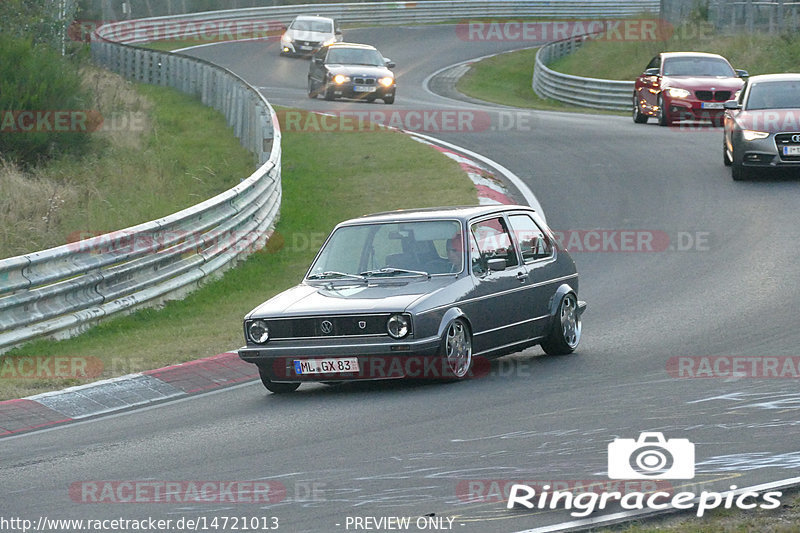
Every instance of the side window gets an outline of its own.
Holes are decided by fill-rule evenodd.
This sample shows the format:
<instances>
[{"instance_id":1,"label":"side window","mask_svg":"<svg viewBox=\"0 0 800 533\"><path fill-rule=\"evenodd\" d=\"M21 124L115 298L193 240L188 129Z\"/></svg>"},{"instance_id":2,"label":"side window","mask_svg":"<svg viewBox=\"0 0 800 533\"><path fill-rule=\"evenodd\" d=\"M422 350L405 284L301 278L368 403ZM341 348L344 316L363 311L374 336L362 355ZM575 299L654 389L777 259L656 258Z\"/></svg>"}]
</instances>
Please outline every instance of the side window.
<instances>
[{"instance_id":1,"label":"side window","mask_svg":"<svg viewBox=\"0 0 800 533\"><path fill-rule=\"evenodd\" d=\"M322 59L323 64L324 60L328 51L328 47L323 47L317 51L314 55L314 60L318 59Z\"/></svg>"},{"instance_id":2,"label":"side window","mask_svg":"<svg viewBox=\"0 0 800 533\"><path fill-rule=\"evenodd\" d=\"M512 230L517 239L521 250L523 262L530 263L534 261L552 256L553 252L553 246L546 234L542 231L531 217L523 214L509 216L509 219Z\"/></svg>"},{"instance_id":3,"label":"side window","mask_svg":"<svg viewBox=\"0 0 800 533\"><path fill-rule=\"evenodd\" d=\"M660 68L661 64L660 57L658 55L651 59L651 60L648 64L646 68L646 69L653 68Z\"/></svg>"},{"instance_id":4,"label":"side window","mask_svg":"<svg viewBox=\"0 0 800 533\"><path fill-rule=\"evenodd\" d=\"M518 261L510 236L508 229L503 218L499 217L477 222L471 226L471 232L479 252L477 257L478 269L475 268L476 258L473 258L473 270L477 273L487 272L488 268L488 260L493 259L505 259L506 268L517 265Z\"/></svg>"}]
</instances>

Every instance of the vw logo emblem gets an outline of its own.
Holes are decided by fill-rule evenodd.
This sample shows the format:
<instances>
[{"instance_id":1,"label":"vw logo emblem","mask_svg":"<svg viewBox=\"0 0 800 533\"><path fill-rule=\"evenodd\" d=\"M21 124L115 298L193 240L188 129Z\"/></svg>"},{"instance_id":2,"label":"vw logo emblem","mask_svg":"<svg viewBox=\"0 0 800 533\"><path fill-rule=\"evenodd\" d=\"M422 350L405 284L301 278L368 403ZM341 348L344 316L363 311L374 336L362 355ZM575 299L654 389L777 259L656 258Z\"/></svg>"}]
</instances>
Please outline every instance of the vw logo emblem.
<instances>
[{"instance_id":1,"label":"vw logo emblem","mask_svg":"<svg viewBox=\"0 0 800 533\"><path fill-rule=\"evenodd\" d=\"M365 329L367 324L365 320L364 322L363 320L358 322L358 327L363 330L364 329Z\"/></svg>"},{"instance_id":2,"label":"vw logo emblem","mask_svg":"<svg viewBox=\"0 0 800 533\"><path fill-rule=\"evenodd\" d=\"M793 134L791 138L792 142L799 143L800 143L800 134Z\"/></svg>"},{"instance_id":3,"label":"vw logo emblem","mask_svg":"<svg viewBox=\"0 0 800 533\"><path fill-rule=\"evenodd\" d=\"M328 320L325 320L321 322L320 327L321 331L325 334L330 334L333 330L333 326L332 322Z\"/></svg>"}]
</instances>

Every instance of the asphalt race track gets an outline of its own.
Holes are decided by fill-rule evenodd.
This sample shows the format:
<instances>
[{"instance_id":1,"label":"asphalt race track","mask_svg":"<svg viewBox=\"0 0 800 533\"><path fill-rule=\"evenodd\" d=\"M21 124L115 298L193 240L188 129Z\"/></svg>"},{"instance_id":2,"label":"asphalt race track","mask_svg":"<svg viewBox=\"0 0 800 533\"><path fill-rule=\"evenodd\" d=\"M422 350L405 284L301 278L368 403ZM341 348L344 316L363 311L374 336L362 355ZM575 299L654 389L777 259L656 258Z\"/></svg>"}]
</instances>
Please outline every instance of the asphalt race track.
<instances>
[{"instance_id":1,"label":"asphalt race track","mask_svg":"<svg viewBox=\"0 0 800 533\"><path fill-rule=\"evenodd\" d=\"M278 57L277 43L254 41L197 48L188 52L228 67L262 90L272 104L329 112L459 112L481 117L480 128L450 128L425 133L494 159L525 181L543 206L549 224L569 238L581 277L580 297L588 302L581 345L575 355L546 358L538 347L494 361L488 375L458 384L406 383L303 386L292 395L269 395L257 381L189 399L0 440L3 516L91 519L164 519L237 517L243 521L207 531L264 531L276 516L280 531L385 531L390 517L412 517L410 530L453 530L461 532L521 531L577 519L564 510L507 509L502 490L514 481L569 484L607 482L607 446L616 438L635 438L642 432L662 432L666 438L688 439L695 445L696 475L692 481L668 481L674 491L722 491L795 477L800 469L800 392L797 377L672 377L670 358L709 356L793 356L796 365L800 341L798 264L800 179L788 177L735 183L722 163L720 128L660 128L653 123L638 126L628 117L516 110L447 99L427 90L423 83L432 73L459 62L534 43L464 42L451 25L348 30L346 40L374 44L397 64L398 92L396 104L309 100L305 94L308 59ZM179 496L189 483L258 481L256 504L244 496L211 503L186 502ZM101 498L102 491L120 481L176 482L174 498L152 503L146 496L124 504L120 489ZM633 241L621 241L623 232L634 232Z\"/></svg>"}]
</instances>

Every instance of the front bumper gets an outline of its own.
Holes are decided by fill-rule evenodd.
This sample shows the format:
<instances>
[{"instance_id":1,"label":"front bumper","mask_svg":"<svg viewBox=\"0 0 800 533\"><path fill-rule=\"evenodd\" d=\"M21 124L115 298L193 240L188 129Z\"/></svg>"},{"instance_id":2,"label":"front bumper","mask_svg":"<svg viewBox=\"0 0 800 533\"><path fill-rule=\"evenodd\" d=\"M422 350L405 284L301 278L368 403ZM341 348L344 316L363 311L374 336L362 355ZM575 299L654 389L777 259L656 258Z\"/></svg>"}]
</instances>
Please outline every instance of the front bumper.
<instances>
[{"instance_id":1,"label":"front bumper","mask_svg":"<svg viewBox=\"0 0 800 533\"><path fill-rule=\"evenodd\" d=\"M724 109L721 102L711 102L683 99L672 99L666 104L670 117L676 120L704 120L721 121L724 115Z\"/></svg>"},{"instance_id":2,"label":"front bumper","mask_svg":"<svg viewBox=\"0 0 800 533\"><path fill-rule=\"evenodd\" d=\"M734 148L734 154L741 154L741 163L747 167L774 168L800 169L800 156L782 156L779 152L775 139L775 135L773 134L766 138L749 141L740 138Z\"/></svg>"},{"instance_id":3,"label":"front bumper","mask_svg":"<svg viewBox=\"0 0 800 533\"><path fill-rule=\"evenodd\" d=\"M394 97L396 86L385 87L380 85L357 85L351 82L340 84L330 84L336 97L340 97L354 99L382 99L388 97Z\"/></svg>"},{"instance_id":4,"label":"front bumper","mask_svg":"<svg viewBox=\"0 0 800 533\"><path fill-rule=\"evenodd\" d=\"M447 369L439 352L442 340L436 336L424 339L399 341L384 339L361 340L345 339L333 344L327 339L320 341L313 340L299 341L273 341L263 346L249 345L238 349L238 355L243 360L256 365L273 382L296 382L370 380L408 378L427 378L440 379L446 376ZM358 358L359 368L358 372L336 372L321 374L298 374L296 362L311 359L354 358Z\"/></svg>"},{"instance_id":5,"label":"front bumper","mask_svg":"<svg viewBox=\"0 0 800 533\"><path fill-rule=\"evenodd\" d=\"M321 48L322 44L313 42L303 42L293 41L291 42L281 42L281 53L295 55L312 55Z\"/></svg>"}]
</instances>

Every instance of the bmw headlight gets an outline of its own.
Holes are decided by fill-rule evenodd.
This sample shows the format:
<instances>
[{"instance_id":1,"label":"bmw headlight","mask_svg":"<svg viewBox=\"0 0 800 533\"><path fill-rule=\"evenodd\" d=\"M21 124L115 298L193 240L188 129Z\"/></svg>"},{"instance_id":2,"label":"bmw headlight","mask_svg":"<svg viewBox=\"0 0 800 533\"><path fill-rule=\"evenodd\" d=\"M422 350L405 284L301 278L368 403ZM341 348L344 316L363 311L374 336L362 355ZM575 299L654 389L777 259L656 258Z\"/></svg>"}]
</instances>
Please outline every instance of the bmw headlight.
<instances>
[{"instance_id":1,"label":"bmw headlight","mask_svg":"<svg viewBox=\"0 0 800 533\"><path fill-rule=\"evenodd\" d=\"M679 88L671 88L666 90L670 97L677 98L686 98L690 96L690 91L685 89Z\"/></svg>"},{"instance_id":2,"label":"bmw headlight","mask_svg":"<svg viewBox=\"0 0 800 533\"><path fill-rule=\"evenodd\" d=\"M350 77L340 74L336 74L333 78L334 83L338 85L341 84L345 83L350 81Z\"/></svg>"},{"instance_id":3,"label":"bmw headlight","mask_svg":"<svg viewBox=\"0 0 800 533\"><path fill-rule=\"evenodd\" d=\"M379 84L383 86L384 87L390 87L394 82L394 78L392 77L382 77L378 79Z\"/></svg>"},{"instance_id":4,"label":"bmw headlight","mask_svg":"<svg viewBox=\"0 0 800 533\"><path fill-rule=\"evenodd\" d=\"M742 130L743 137L745 141L750 141L767 138L769 136L769 132L765 132L753 130Z\"/></svg>"},{"instance_id":5,"label":"bmw headlight","mask_svg":"<svg viewBox=\"0 0 800 533\"><path fill-rule=\"evenodd\" d=\"M247 331L249 336L252 341L258 344L264 344L269 338L269 329L265 320L254 320L248 324Z\"/></svg>"},{"instance_id":6,"label":"bmw headlight","mask_svg":"<svg viewBox=\"0 0 800 533\"><path fill-rule=\"evenodd\" d=\"M390 336L396 339L399 339L407 336L410 330L410 323L408 317L400 314L395 314L390 317L387 322L387 330Z\"/></svg>"}]
</instances>

